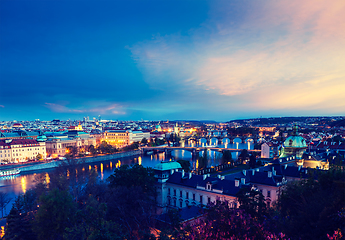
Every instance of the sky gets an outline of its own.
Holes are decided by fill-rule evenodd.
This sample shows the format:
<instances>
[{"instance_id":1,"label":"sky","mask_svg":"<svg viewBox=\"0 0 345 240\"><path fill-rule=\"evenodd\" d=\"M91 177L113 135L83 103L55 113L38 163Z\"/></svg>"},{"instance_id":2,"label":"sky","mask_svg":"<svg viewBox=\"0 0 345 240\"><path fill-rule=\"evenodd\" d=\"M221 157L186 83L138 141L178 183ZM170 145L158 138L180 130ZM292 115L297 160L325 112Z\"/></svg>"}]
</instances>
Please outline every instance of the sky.
<instances>
[{"instance_id":1,"label":"sky","mask_svg":"<svg viewBox=\"0 0 345 240\"><path fill-rule=\"evenodd\" d=\"M301 0L235 0L213 1L195 0L108 0L89 1L85 0L0 0L0 120L24 120L81 119L85 117L118 120L205 120L225 121L247 118L291 116L345 116L345 1Z\"/></svg>"}]
</instances>

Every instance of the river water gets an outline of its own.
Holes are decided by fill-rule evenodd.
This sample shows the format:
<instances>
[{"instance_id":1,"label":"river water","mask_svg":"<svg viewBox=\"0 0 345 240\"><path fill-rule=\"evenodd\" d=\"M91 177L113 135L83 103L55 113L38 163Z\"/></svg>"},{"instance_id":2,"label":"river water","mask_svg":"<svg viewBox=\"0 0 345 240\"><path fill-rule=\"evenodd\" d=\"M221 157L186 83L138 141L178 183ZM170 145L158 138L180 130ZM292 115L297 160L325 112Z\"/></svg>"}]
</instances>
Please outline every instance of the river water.
<instances>
[{"instance_id":1,"label":"river water","mask_svg":"<svg viewBox=\"0 0 345 240\"><path fill-rule=\"evenodd\" d=\"M4 215L8 214L14 201L17 196L24 193L29 189L35 186L37 177L44 177L49 184L49 175L54 169L45 170L34 172L23 173L17 176L1 177L0 180L0 191L7 193L12 200L5 209ZM171 159L166 159L164 153L151 155L131 157L127 159L115 160L111 161L111 160L89 164L85 164L84 168L86 172L94 169L98 174L99 180L106 180L114 171L114 169L122 165L129 164L127 165L138 164L147 167L153 167L161 161ZM191 166L195 169L197 165L197 161L192 161L192 154L188 151L180 150L172 151L172 158L176 160L187 160L191 161ZM224 143L217 146L221 147L244 149L253 149L253 145L250 141L249 143L236 143L232 144ZM208 151L209 160L208 165L211 166L217 166L222 153L212 151ZM232 152L233 159L237 159L239 152ZM193 142L186 145L183 142L181 146L196 146ZM203 146L206 144L202 142L199 146ZM211 142L212 146L215 143Z\"/></svg>"}]
</instances>

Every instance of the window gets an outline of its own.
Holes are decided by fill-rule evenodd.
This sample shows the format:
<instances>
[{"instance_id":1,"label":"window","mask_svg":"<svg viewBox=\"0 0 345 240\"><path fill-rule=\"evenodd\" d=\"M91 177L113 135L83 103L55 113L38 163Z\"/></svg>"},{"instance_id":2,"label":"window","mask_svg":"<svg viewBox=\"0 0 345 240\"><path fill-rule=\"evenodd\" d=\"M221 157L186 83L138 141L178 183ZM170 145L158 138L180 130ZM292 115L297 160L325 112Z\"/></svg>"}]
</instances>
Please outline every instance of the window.
<instances>
[{"instance_id":1,"label":"window","mask_svg":"<svg viewBox=\"0 0 345 240\"><path fill-rule=\"evenodd\" d=\"M193 199L195 202L195 194L193 192Z\"/></svg>"},{"instance_id":2,"label":"window","mask_svg":"<svg viewBox=\"0 0 345 240\"><path fill-rule=\"evenodd\" d=\"M174 189L174 196L176 196L176 189Z\"/></svg>"},{"instance_id":3,"label":"window","mask_svg":"<svg viewBox=\"0 0 345 240\"><path fill-rule=\"evenodd\" d=\"M180 197L182 197L182 191L180 191Z\"/></svg>"},{"instance_id":4,"label":"window","mask_svg":"<svg viewBox=\"0 0 345 240\"><path fill-rule=\"evenodd\" d=\"M267 197L270 198L271 196L270 191L267 191Z\"/></svg>"},{"instance_id":5,"label":"window","mask_svg":"<svg viewBox=\"0 0 345 240\"><path fill-rule=\"evenodd\" d=\"M200 195L200 204L203 204L203 197L204 196Z\"/></svg>"},{"instance_id":6,"label":"window","mask_svg":"<svg viewBox=\"0 0 345 240\"><path fill-rule=\"evenodd\" d=\"M170 195L170 188L168 188L168 195Z\"/></svg>"},{"instance_id":7,"label":"window","mask_svg":"<svg viewBox=\"0 0 345 240\"><path fill-rule=\"evenodd\" d=\"M189 199L189 194L190 193L186 192L186 199Z\"/></svg>"},{"instance_id":8,"label":"window","mask_svg":"<svg viewBox=\"0 0 345 240\"><path fill-rule=\"evenodd\" d=\"M211 202L211 198L209 196L208 198L208 204L212 203Z\"/></svg>"}]
</instances>

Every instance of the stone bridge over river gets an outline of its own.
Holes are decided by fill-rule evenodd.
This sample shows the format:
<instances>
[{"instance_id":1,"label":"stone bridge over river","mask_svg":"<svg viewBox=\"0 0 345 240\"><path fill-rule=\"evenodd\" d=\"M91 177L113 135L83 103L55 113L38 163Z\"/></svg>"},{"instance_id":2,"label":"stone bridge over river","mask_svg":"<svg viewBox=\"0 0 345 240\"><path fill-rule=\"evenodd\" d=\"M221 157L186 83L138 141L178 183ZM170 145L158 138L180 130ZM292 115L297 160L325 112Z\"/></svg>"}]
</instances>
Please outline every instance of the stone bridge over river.
<instances>
[{"instance_id":1,"label":"stone bridge over river","mask_svg":"<svg viewBox=\"0 0 345 240\"><path fill-rule=\"evenodd\" d=\"M199 152L207 150L215 151L223 153L224 151L237 152L241 152L243 149L226 148L209 146L201 147L175 147L163 146L160 146L156 147L143 147L142 150L143 154L148 154L146 153L151 152L158 153L165 152L168 156L172 154L170 153L175 150L183 150L188 151L192 153L192 159L196 158L199 154ZM255 150L247 149L248 152L261 152L261 150Z\"/></svg>"}]
</instances>

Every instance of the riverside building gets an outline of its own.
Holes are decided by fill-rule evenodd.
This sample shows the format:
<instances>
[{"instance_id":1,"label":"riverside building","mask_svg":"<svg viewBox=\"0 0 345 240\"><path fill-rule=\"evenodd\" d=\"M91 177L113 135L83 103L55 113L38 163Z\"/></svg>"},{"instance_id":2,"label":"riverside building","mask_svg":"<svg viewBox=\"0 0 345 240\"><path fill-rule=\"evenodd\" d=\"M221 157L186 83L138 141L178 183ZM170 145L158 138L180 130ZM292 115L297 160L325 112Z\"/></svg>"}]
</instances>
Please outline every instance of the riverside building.
<instances>
[{"instance_id":1,"label":"riverside building","mask_svg":"<svg viewBox=\"0 0 345 240\"><path fill-rule=\"evenodd\" d=\"M10 139L6 140L0 140L0 162L1 164L25 162L29 160L35 160L39 158L46 158L46 147L45 142L32 139Z\"/></svg>"}]
</instances>

